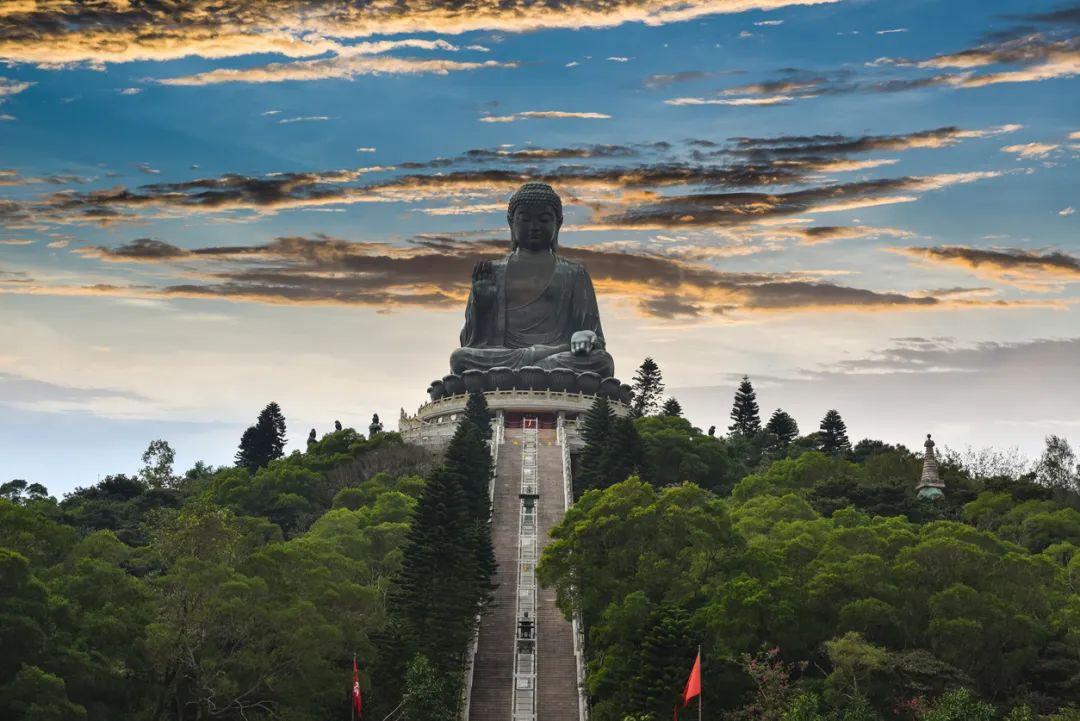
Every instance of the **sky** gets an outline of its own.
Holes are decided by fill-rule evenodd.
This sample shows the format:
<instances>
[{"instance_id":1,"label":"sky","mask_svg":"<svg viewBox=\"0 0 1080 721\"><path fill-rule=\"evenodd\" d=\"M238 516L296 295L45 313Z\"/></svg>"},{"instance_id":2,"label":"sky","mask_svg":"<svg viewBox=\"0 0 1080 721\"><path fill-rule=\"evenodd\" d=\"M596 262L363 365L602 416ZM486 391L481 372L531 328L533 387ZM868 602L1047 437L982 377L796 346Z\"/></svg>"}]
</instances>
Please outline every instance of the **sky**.
<instances>
[{"instance_id":1,"label":"sky","mask_svg":"<svg viewBox=\"0 0 1080 721\"><path fill-rule=\"evenodd\" d=\"M271 399L285 411L291 448L341 422L364 430L375 411L392 430L402 409L414 413L457 344L473 264L507 252L506 199L526 179L551 182L565 202L559 252L586 265L597 289L607 344L622 380L650 355L693 423L725 429L737 379L750 375L764 416L781 406L809 433L829 408L840 410L853 441L866 436L917 448L926 432L947 448L1015 447L1033 457L1051 432L1080 441L1080 4L980 0L412 0L407 3L229 0L187 2L6 0L0 13L0 480L23 478L59 494L138 467L149 441L164 437L177 451L177 469L231 463L241 433Z\"/></svg>"}]
</instances>

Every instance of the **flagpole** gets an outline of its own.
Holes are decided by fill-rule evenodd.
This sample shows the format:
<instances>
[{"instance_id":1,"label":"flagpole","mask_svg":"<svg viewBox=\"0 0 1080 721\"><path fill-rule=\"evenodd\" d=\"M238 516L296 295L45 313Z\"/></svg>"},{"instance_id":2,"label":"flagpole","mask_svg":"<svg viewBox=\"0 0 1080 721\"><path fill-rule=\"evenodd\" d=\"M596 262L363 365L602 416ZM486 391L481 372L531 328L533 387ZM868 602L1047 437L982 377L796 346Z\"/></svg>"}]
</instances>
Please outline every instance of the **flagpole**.
<instances>
[{"instance_id":1,"label":"flagpole","mask_svg":"<svg viewBox=\"0 0 1080 721\"><path fill-rule=\"evenodd\" d=\"M699 721L702 721L703 692L703 688L700 688L698 693L699 703ZM701 646L699 643L698 648L698 657L700 663L701 659Z\"/></svg>"}]
</instances>

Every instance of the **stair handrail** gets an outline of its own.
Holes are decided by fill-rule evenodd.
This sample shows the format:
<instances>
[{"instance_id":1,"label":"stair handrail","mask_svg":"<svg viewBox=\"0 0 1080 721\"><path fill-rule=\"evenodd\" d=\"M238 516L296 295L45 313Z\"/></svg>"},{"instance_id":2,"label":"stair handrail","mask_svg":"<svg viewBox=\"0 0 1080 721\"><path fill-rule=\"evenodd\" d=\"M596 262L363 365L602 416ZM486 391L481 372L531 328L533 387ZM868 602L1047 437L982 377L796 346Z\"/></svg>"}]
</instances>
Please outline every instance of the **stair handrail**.
<instances>
[{"instance_id":1,"label":"stair handrail","mask_svg":"<svg viewBox=\"0 0 1080 721\"><path fill-rule=\"evenodd\" d=\"M578 707L579 721L587 721L588 713L585 689L585 672L583 624L579 612L575 609L571 619L578 692ZM558 418L557 435L557 442L561 446L565 510L569 510L574 503L571 458L564 417L561 413Z\"/></svg>"}]
</instances>

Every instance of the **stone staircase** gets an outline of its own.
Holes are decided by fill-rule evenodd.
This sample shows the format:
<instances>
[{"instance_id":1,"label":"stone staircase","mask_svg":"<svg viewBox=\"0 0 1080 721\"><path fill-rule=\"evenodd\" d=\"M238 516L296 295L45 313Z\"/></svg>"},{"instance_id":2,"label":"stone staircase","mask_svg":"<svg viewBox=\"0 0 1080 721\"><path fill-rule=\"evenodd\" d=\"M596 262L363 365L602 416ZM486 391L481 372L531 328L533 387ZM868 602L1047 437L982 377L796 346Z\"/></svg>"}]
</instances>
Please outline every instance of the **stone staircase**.
<instances>
[{"instance_id":1,"label":"stone staircase","mask_svg":"<svg viewBox=\"0 0 1080 721\"><path fill-rule=\"evenodd\" d=\"M473 673L473 680L468 721L509 721L511 714L513 675L513 647L516 628L515 607L516 572L518 549L519 495L521 471L521 429L506 429L503 443L499 449L497 471L494 486L492 532L497 568L494 581L498 586L495 592L493 607L481 620Z\"/></svg>"},{"instance_id":2,"label":"stone staircase","mask_svg":"<svg viewBox=\"0 0 1080 721\"><path fill-rule=\"evenodd\" d=\"M572 625L555 606L555 590L540 588L537 605L538 647L538 721L572 721L578 717L578 696ZM547 546L550 531L562 518L565 512L565 495L563 486L562 449L556 442L554 430L541 430L538 450L539 534L538 541L541 546Z\"/></svg>"},{"instance_id":3,"label":"stone staircase","mask_svg":"<svg viewBox=\"0 0 1080 721\"><path fill-rule=\"evenodd\" d=\"M495 579L498 584L493 610L481 619L471 693L469 721L512 721L513 655L516 626L515 611L520 503L522 430L507 429L500 449L493 503L493 540L498 568ZM554 590L540 589L537 598L536 621L537 721L575 721L578 717L578 700L572 626L555 606ZM551 528L561 520L565 510L562 469L562 453L554 430L540 430L537 457L538 483L538 545L546 545Z\"/></svg>"}]
</instances>

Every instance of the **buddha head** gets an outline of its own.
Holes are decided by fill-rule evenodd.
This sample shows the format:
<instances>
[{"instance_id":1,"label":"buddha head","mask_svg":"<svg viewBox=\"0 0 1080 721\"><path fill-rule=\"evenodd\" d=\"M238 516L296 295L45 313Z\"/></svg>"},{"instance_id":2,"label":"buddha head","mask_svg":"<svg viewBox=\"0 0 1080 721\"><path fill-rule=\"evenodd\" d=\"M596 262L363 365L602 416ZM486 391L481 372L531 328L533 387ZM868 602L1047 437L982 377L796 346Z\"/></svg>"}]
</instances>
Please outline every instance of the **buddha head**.
<instances>
[{"instance_id":1,"label":"buddha head","mask_svg":"<svg viewBox=\"0 0 1080 721\"><path fill-rule=\"evenodd\" d=\"M537 182L530 182L521 186L509 200L507 216L511 231L511 252L516 251L520 248L535 252L546 250L555 253L558 242L558 233L563 221L562 205L560 197L548 184Z\"/></svg>"}]
</instances>

